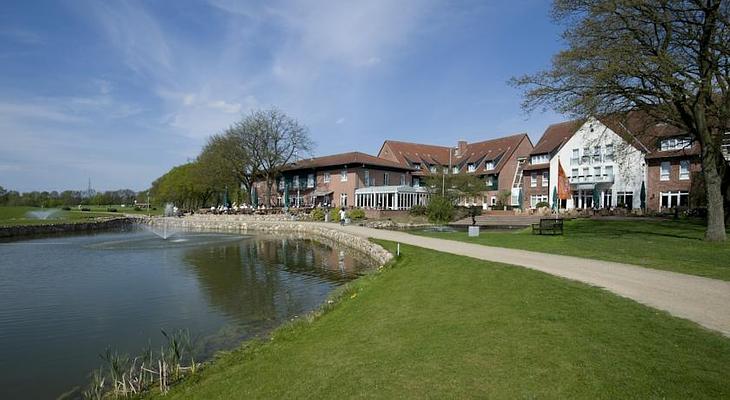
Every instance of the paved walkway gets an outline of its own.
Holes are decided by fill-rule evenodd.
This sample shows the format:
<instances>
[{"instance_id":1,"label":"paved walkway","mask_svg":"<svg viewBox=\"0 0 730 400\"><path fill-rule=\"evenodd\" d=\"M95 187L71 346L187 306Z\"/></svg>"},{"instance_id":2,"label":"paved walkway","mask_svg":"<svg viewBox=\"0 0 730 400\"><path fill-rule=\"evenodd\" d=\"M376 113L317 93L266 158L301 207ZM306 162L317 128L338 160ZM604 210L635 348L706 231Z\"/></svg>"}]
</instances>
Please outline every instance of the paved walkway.
<instances>
[{"instance_id":1,"label":"paved walkway","mask_svg":"<svg viewBox=\"0 0 730 400\"><path fill-rule=\"evenodd\" d=\"M486 246L455 241L418 236L402 232L376 229L357 226L341 226L333 224L325 224L329 228L339 229L360 236L388 240L431 249L443 252L485 260L521 266L604 288L614 293L692 321L730 337L730 282L618 263L520 250Z\"/></svg>"}]
</instances>

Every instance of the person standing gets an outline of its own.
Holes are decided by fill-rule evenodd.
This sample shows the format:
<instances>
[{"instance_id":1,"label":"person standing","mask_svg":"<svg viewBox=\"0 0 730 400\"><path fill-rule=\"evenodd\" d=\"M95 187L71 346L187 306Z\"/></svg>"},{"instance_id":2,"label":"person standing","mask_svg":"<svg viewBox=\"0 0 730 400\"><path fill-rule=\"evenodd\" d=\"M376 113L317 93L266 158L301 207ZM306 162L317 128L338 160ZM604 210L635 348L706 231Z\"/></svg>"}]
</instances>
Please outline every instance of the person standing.
<instances>
[{"instance_id":1,"label":"person standing","mask_svg":"<svg viewBox=\"0 0 730 400\"><path fill-rule=\"evenodd\" d=\"M340 210L339 214L340 218L340 225L344 225L345 224L346 212L344 207L343 206Z\"/></svg>"}]
</instances>

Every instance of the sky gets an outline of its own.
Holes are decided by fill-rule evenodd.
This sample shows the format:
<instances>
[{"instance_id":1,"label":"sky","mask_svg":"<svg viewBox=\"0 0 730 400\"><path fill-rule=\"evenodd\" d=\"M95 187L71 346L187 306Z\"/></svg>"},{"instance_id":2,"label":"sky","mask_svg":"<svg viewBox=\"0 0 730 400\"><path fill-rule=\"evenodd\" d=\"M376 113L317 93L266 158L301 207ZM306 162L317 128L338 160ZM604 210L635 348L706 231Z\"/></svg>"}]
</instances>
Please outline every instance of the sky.
<instances>
[{"instance_id":1,"label":"sky","mask_svg":"<svg viewBox=\"0 0 730 400\"><path fill-rule=\"evenodd\" d=\"M277 107L308 127L315 144L313 156L356 150L376 154L385 139L455 146L458 139L474 142L521 132L529 132L534 144L548 125L565 118L551 112L524 113L521 108L521 92L507 84L508 78L548 68L552 56L563 46L559 27L549 19L549 1L526 0L502 1L375 0L361 1L279 0L264 1L205 0L154 1L41 0L35 1L4 1L0 16L0 186L18 191L85 189L89 178L95 190L129 189L142 190L171 167L194 159L209 136L222 131L254 109Z\"/></svg>"}]
</instances>

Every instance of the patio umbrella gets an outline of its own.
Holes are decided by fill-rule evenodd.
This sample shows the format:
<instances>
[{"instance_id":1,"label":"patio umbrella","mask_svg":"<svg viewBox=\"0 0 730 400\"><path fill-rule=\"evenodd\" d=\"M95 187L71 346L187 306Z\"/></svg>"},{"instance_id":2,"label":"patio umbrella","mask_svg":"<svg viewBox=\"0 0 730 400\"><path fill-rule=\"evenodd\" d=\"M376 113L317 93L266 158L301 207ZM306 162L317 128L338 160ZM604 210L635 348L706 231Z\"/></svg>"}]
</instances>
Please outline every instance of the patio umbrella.
<instances>
[{"instance_id":1,"label":"patio umbrella","mask_svg":"<svg viewBox=\"0 0 730 400\"><path fill-rule=\"evenodd\" d=\"M284 206L285 208L289 208L289 184L285 179L284 192Z\"/></svg>"},{"instance_id":2,"label":"patio umbrella","mask_svg":"<svg viewBox=\"0 0 730 400\"><path fill-rule=\"evenodd\" d=\"M598 190L594 188L593 191L593 208L595 209L599 208L600 200L600 194Z\"/></svg>"},{"instance_id":3,"label":"patio umbrella","mask_svg":"<svg viewBox=\"0 0 730 400\"><path fill-rule=\"evenodd\" d=\"M642 210L644 210L646 207L646 190L645 183L643 180L642 182L640 194L640 205Z\"/></svg>"},{"instance_id":4,"label":"patio umbrella","mask_svg":"<svg viewBox=\"0 0 730 400\"><path fill-rule=\"evenodd\" d=\"M553 209L557 211L559 208L559 201L558 197L557 188L558 187L554 186L552 199L553 205Z\"/></svg>"},{"instance_id":5,"label":"patio umbrella","mask_svg":"<svg viewBox=\"0 0 730 400\"><path fill-rule=\"evenodd\" d=\"M258 208L258 201L257 190L255 186L252 186L251 189L251 203L252 207L257 208Z\"/></svg>"}]
</instances>

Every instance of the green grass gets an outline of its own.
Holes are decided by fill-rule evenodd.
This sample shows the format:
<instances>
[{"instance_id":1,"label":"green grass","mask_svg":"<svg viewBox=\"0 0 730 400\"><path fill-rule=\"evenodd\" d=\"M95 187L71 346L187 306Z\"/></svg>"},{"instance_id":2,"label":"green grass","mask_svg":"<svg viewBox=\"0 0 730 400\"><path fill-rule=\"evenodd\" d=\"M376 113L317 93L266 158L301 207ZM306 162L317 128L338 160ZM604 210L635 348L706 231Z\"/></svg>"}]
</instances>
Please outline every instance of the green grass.
<instances>
[{"instance_id":1,"label":"green grass","mask_svg":"<svg viewBox=\"0 0 730 400\"><path fill-rule=\"evenodd\" d=\"M724 280L730 280L730 242L722 243L709 243L702 240L705 227L697 222L662 220L618 221L579 219L565 222L564 235L560 236L532 235L530 229L515 232L482 230L478 238L469 238L466 232L443 233L435 232L411 232L421 235L445 239L456 240L492 246L512 248L626 263Z\"/></svg>"},{"instance_id":2,"label":"green grass","mask_svg":"<svg viewBox=\"0 0 730 400\"><path fill-rule=\"evenodd\" d=\"M402 256L388 269L355 281L342 295L341 300L317 318L303 319L278 330L270 340L256 342L223 355L194 376L177 385L165 397L153 392L149 396L164 399L308 398L315 399L372 398L609 398L729 398L730 394L730 340L685 320L679 319L593 287L530 270L401 245ZM391 251L395 245L384 243Z\"/></svg>"},{"instance_id":3,"label":"green grass","mask_svg":"<svg viewBox=\"0 0 730 400\"><path fill-rule=\"evenodd\" d=\"M69 211L65 211L61 210L48 219L36 219L28 216L28 212L33 211L41 211L46 209L31 207L12 206L10 207L2 206L0 209L0 226L31 225L38 225L56 223L70 223L91 221L100 218L105 218L119 216L124 216L121 212L114 213L106 212L106 208L102 211L83 212L76 209Z\"/></svg>"}]
</instances>

